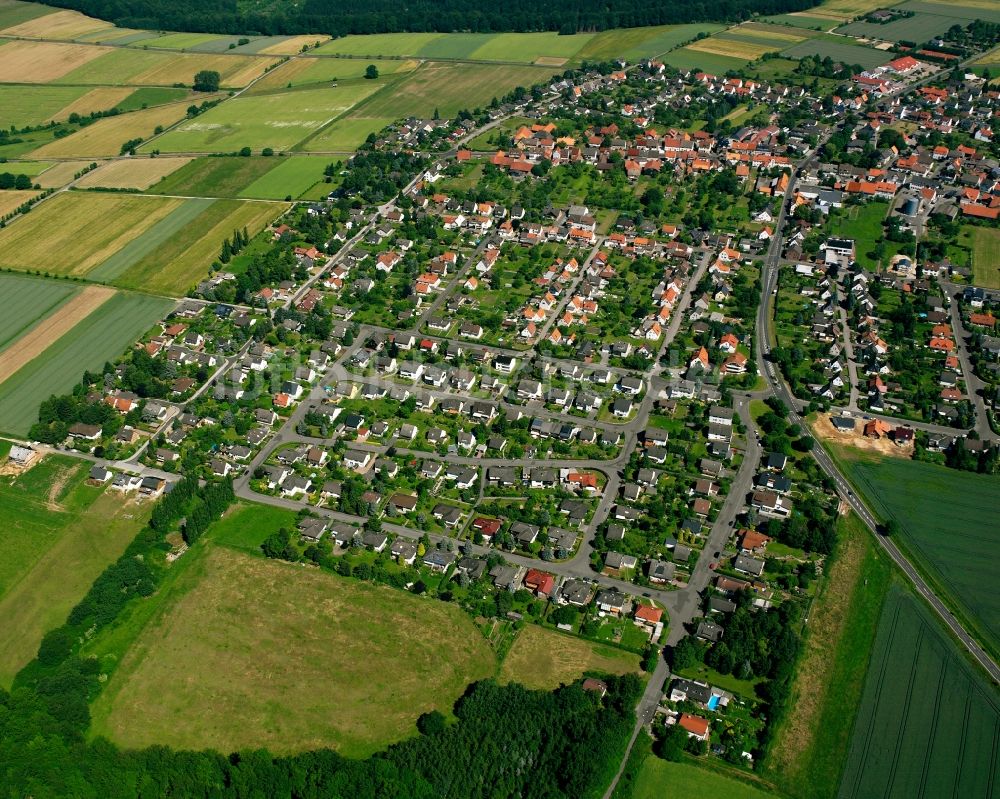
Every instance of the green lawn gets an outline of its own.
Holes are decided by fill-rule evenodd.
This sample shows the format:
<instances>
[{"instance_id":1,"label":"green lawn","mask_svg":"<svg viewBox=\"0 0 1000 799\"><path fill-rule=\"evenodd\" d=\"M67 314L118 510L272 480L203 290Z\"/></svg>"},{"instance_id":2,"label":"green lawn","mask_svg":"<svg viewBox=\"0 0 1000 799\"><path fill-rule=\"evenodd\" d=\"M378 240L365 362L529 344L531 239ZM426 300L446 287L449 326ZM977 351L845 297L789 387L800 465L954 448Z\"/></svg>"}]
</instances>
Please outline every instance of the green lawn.
<instances>
[{"instance_id":1,"label":"green lawn","mask_svg":"<svg viewBox=\"0 0 1000 799\"><path fill-rule=\"evenodd\" d=\"M254 554L260 554L260 546L264 539L274 531L282 527L292 530L296 525L296 515L293 511L268 505L247 503L241 501L228 511L224 517L212 527L212 536L215 543Z\"/></svg>"},{"instance_id":2,"label":"green lawn","mask_svg":"<svg viewBox=\"0 0 1000 799\"><path fill-rule=\"evenodd\" d=\"M293 157L282 158L275 163L273 168L240 191L238 196L259 199L271 199L298 198L323 178L324 169L330 162L330 157L298 155Z\"/></svg>"},{"instance_id":3,"label":"green lawn","mask_svg":"<svg viewBox=\"0 0 1000 799\"><path fill-rule=\"evenodd\" d=\"M113 361L156 321L173 306L173 301L155 297L118 293L47 348L41 355L27 364L0 386L0 430L17 435L25 435L37 418L39 403L51 395L66 393L76 384L86 369L98 370L108 361Z\"/></svg>"},{"instance_id":4,"label":"green lawn","mask_svg":"<svg viewBox=\"0 0 1000 799\"><path fill-rule=\"evenodd\" d=\"M93 734L107 736L122 746L166 745L176 748L213 748L223 752L262 746L279 753L330 747L347 756L362 757L413 734L417 716L433 709L447 713L469 683L495 673L495 655L471 619L457 607L292 564L255 557L205 542L178 560L179 576L146 603L144 630L129 624L130 632L138 634L93 707ZM108 639L95 641L92 650L101 655L105 644L121 646L112 629Z\"/></svg>"},{"instance_id":5,"label":"green lawn","mask_svg":"<svg viewBox=\"0 0 1000 799\"><path fill-rule=\"evenodd\" d=\"M197 158L170 174L148 189L148 193L194 197L239 197L242 191L276 166L275 159L261 156L245 157L232 156Z\"/></svg>"},{"instance_id":6,"label":"green lawn","mask_svg":"<svg viewBox=\"0 0 1000 799\"><path fill-rule=\"evenodd\" d=\"M996 692L958 650L933 613L912 594L893 586L884 607L854 731L850 755L838 795L840 799L863 799L867 797L964 796L989 796L1000 777L1000 763L995 754L1000 721L1000 707Z\"/></svg>"},{"instance_id":7,"label":"green lawn","mask_svg":"<svg viewBox=\"0 0 1000 799\"><path fill-rule=\"evenodd\" d=\"M8 688L15 673L33 657L44 633L60 624L74 604L80 600L101 570L124 550L144 521L147 510L125 501L122 495L85 483L90 464L73 458L50 456L16 479L0 477L0 619L0 685Z\"/></svg>"},{"instance_id":8,"label":"green lawn","mask_svg":"<svg viewBox=\"0 0 1000 799\"><path fill-rule=\"evenodd\" d=\"M232 99L195 118L182 123L149 146L164 152L232 152L248 146L256 152L268 146L277 151L288 149L348 110L359 101L379 88L378 81L362 81L337 87L296 91L265 95L243 96Z\"/></svg>"},{"instance_id":9,"label":"green lawn","mask_svg":"<svg viewBox=\"0 0 1000 799\"><path fill-rule=\"evenodd\" d=\"M844 766L878 621L891 577L890 564L858 517L853 514L840 520L838 552L825 580L810 609L803 652L797 668L789 711L776 732L765 766L765 776L799 799L831 799L836 793Z\"/></svg>"},{"instance_id":10,"label":"green lawn","mask_svg":"<svg viewBox=\"0 0 1000 799\"><path fill-rule=\"evenodd\" d=\"M868 269L874 271L879 264L873 253L879 241L883 239L882 224L890 207L887 201L871 201L862 205L845 207L841 212L832 215L826 229L829 235L854 239L856 251L857 261Z\"/></svg>"},{"instance_id":11,"label":"green lawn","mask_svg":"<svg viewBox=\"0 0 1000 799\"><path fill-rule=\"evenodd\" d=\"M775 799L775 795L744 782L687 762L670 762L649 755L643 763L635 780L631 799L663 799L667 797L703 797L707 799Z\"/></svg>"},{"instance_id":12,"label":"green lawn","mask_svg":"<svg viewBox=\"0 0 1000 799\"><path fill-rule=\"evenodd\" d=\"M0 319L0 351L2 351L36 323L56 309L78 291L78 287L66 282L49 281L42 279L4 273L0 275L0 296L3 296L7 310Z\"/></svg>"},{"instance_id":13,"label":"green lawn","mask_svg":"<svg viewBox=\"0 0 1000 799\"><path fill-rule=\"evenodd\" d=\"M993 564L990 555L1000 542L1000 477L959 471L929 463L878 456L843 447L830 447L833 454L876 515L884 519L895 518L901 525L900 544L915 556L920 567L952 602L990 650L1000 649L1000 597L993 589Z\"/></svg>"},{"instance_id":14,"label":"green lawn","mask_svg":"<svg viewBox=\"0 0 1000 799\"><path fill-rule=\"evenodd\" d=\"M965 226L971 240L973 276L974 285L995 289L1000 288L1000 229L977 226Z\"/></svg>"}]
</instances>

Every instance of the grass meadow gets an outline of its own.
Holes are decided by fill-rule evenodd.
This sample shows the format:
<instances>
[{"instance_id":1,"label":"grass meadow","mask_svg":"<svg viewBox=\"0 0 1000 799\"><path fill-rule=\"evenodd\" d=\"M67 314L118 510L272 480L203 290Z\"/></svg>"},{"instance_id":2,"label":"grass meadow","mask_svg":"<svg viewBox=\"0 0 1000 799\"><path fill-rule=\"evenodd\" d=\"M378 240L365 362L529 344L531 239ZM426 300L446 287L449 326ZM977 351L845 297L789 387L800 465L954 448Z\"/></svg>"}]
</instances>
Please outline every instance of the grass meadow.
<instances>
[{"instance_id":1,"label":"grass meadow","mask_svg":"<svg viewBox=\"0 0 1000 799\"><path fill-rule=\"evenodd\" d=\"M149 508L86 481L90 465L77 459L50 456L18 478L1 478L0 508L0 615L5 621L0 627L0 685L8 688L16 672L34 656L44 633L60 624L76 602L80 600L100 571L121 554L145 521Z\"/></svg>"},{"instance_id":2,"label":"grass meadow","mask_svg":"<svg viewBox=\"0 0 1000 799\"><path fill-rule=\"evenodd\" d=\"M965 226L963 233L967 232L971 243L971 262L973 270L973 281L975 285L995 289L1000 288L1000 229L977 226Z\"/></svg>"},{"instance_id":3,"label":"grass meadow","mask_svg":"<svg viewBox=\"0 0 1000 799\"><path fill-rule=\"evenodd\" d=\"M241 96L230 100L193 119L186 121L143 149L158 149L163 152L235 152L246 146L257 152L266 147L281 150L289 149L378 89L380 85L378 81L363 81L334 88L314 89L268 95Z\"/></svg>"},{"instance_id":4,"label":"grass meadow","mask_svg":"<svg viewBox=\"0 0 1000 799\"><path fill-rule=\"evenodd\" d=\"M19 275L5 273L0 275L0 296L4 297L5 311L0 320L0 351L11 345L25 332L39 321L50 314L80 290L78 287L66 282L51 281Z\"/></svg>"},{"instance_id":5,"label":"grass meadow","mask_svg":"<svg viewBox=\"0 0 1000 799\"><path fill-rule=\"evenodd\" d=\"M414 70L420 62L413 60L391 60L377 59L369 60L354 58L318 57L314 58L298 58L287 62L269 73L252 87L251 93L280 89L293 88L307 85L337 81L362 79L369 65L375 65L381 75L387 75Z\"/></svg>"},{"instance_id":6,"label":"grass meadow","mask_svg":"<svg viewBox=\"0 0 1000 799\"><path fill-rule=\"evenodd\" d=\"M65 394L77 383L85 370L99 370L106 361L114 360L173 306L173 301L156 297L118 293L49 346L40 356L32 360L0 385L0 432L24 437L37 418L39 404L53 394Z\"/></svg>"},{"instance_id":7,"label":"grass meadow","mask_svg":"<svg viewBox=\"0 0 1000 799\"><path fill-rule=\"evenodd\" d=\"M359 109L358 111L336 120L302 144L302 149L308 152L350 153L357 149L366 139L370 133L376 133L397 120L390 116L374 117L369 115L367 109Z\"/></svg>"},{"instance_id":8,"label":"grass meadow","mask_svg":"<svg viewBox=\"0 0 1000 799\"><path fill-rule=\"evenodd\" d=\"M249 185L275 168L276 159L259 156L247 157L224 156L197 158L150 187L150 194L202 197L237 197Z\"/></svg>"},{"instance_id":9,"label":"grass meadow","mask_svg":"<svg viewBox=\"0 0 1000 799\"><path fill-rule=\"evenodd\" d=\"M283 199L287 197L298 198L324 178L323 171L330 162L330 158L322 156L297 155L273 160L273 168L239 191L239 196L256 199Z\"/></svg>"},{"instance_id":10,"label":"grass meadow","mask_svg":"<svg viewBox=\"0 0 1000 799\"><path fill-rule=\"evenodd\" d=\"M775 799L775 795L749 784L717 772L685 762L668 762L650 754L643 762L634 781L631 799L661 799L668 796L684 797L691 796L711 797L711 799Z\"/></svg>"},{"instance_id":11,"label":"grass meadow","mask_svg":"<svg viewBox=\"0 0 1000 799\"><path fill-rule=\"evenodd\" d=\"M764 776L800 799L832 799L836 794L852 737L856 709L859 703L879 619L892 574L888 556L883 554L864 525L853 514L840 520L838 552L810 609L803 650L793 683L793 694L787 714L776 731L765 766Z\"/></svg>"},{"instance_id":12,"label":"grass meadow","mask_svg":"<svg viewBox=\"0 0 1000 799\"><path fill-rule=\"evenodd\" d=\"M295 565L251 556L219 546L190 553L186 573L150 602L161 605L126 653L94 707L93 732L129 747L156 743L179 748L213 748L224 751L265 746L276 753L330 747L347 756L362 757L412 734L417 716L434 708L447 714L468 683L494 674L495 657L479 630L460 609L385 587L371 585Z\"/></svg>"},{"instance_id":13,"label":"grass meadow","mask_svg":"<svg viewBox=\"0 0 1000 799\"><path fill-rule=\"evenodd\" d=\"M895 458L887 458L842 447L831 446L831 450L878 517L898 520L901 527L900 544L916 557L917 563L944 596L959 607L960 613L993 652L1000 646L1000 598L993 589L993 563L989 556L1000 541L1000 478L953 470L933 464Z\"/></svg>"},{"instance_id":14,"label":"grass meadow","mask_svg":"<svg viewBox=\"0 0 1000 799\"><path fill-rule=\"evenodd\" d=\"M854 731L851 748L838 799L862 799L875 796L890 799L919 796L989 796L1000 777L1000 763L995 754L1000 732L1000 709L996 692L964 658L928 608L913 595L895 586L885 602Z\"/></svg>"},{"instance_id":15,"label":"grass meadow","mask_svg":"<svg viewBox=\"0 0 1000 799\"><path fill-rule=\"evenodd\" d=\"M834 60L850 65L858 64L865 68L869 68L882 65L891 60L894 54L861 45L849 44L850 40L841 36L839 41L835 41L828 38L817 38L796 44L782 51L782 55L789 58L801 58L805 56L814 55L824 58L828 56Z\"/></svg>"},{"instance_id":16,"label":"grass meadow","mask_svg":"<svg viewBox=\"0 0 1000 799\"><path fill-rule=\"evenodd\" d=\"M521 630L503 662L500 675L501 682L517 682L531 689L551 690L580 678L585 672L593 671L617 674L640 671L638 655L614 647L586 641L576 637L529 624Z\"/></svg>"}]
</instances>

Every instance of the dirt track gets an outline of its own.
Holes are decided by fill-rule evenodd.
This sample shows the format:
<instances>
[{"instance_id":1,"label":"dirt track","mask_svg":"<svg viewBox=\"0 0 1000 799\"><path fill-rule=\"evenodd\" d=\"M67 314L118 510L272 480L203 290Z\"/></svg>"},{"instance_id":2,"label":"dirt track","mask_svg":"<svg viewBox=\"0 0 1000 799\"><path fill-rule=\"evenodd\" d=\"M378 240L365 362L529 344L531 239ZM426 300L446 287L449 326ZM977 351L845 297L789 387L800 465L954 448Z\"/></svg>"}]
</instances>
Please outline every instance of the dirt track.
<instances>
[{"instance_id":1,"label":"dirt track","mask_svg":"<svg viewBox=\"0 0 1000 799\"><path fill-rule=\"evenodd\" d=\"M110 298L116 292L112 289L100 286L88 286L46 318L29 330L2 353L0 353L0 383L4 382L30 361L42 354L47 348Z\"/></svg>"}]
</instances>

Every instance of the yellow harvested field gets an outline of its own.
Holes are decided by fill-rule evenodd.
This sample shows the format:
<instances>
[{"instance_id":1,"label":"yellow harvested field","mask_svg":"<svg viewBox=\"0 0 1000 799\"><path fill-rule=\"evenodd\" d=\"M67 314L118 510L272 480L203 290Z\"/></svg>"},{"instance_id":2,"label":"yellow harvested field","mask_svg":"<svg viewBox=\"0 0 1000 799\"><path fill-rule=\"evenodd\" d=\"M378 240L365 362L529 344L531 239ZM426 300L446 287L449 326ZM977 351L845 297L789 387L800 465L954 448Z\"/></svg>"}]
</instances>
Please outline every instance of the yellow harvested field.
<instances>
[{"instance_id":1,"label":"yellow harvested field","mask_svg":"<svg viewBox=\"0 0 1000 799\"><path fill-rule=\"evenodd\" d=\"M5 36L30 38L63 39L69 40L85 34L100 30L111 30L114 26L107 22L91 18L75 11L60 10L6 29L0 32Z\"/></svg>"},{"instance_id":2,"label":"yellow harvested field","mask_svg":"<svg viewBox=\"0 0 1000 799\"><path fill-rule=\"evenodd\" d=\"M568 58L563 58L547 56L541 56L534 61L533 63L540 66L562 66L567 62Z\"/></svg>"},{"instance_id":3,"label":"yellow harvested field","mask_svg":"<svg viewBox=\"0 0 1000 799\"><path fill-rule=\"evenodd\" d=\"M54 81L85 64L109 52L110 48L54 42L12 41L0 47L0 82L35 83L45 83Z\"/></svg>"},{"instance_id":4,"label":"yellow harvested field","mask_svg":"<svg viewBox=\"0 0 1000 799\"><path fill-rule=\"evenodd\" d=\"M104 111L114 108L127 97L135 91L132 87L99 87L88 92L52 116L48 121L66 121L72 113L76 113L84 116L96 111Z\"/></svg>"},{"instance_id":5,"label":"yellow harvested field","mask_svg":"<svg viewBox=\"0 0 1000 799\"><path fill-rule=\"evenodd\" d=\"M882 0L830 0L815 8L809 9L800 14L806 16L845 20L866 14L877 9L893 5ZM994 2L994 0L986 0L986 2Z\"/></svg>"},{"instance_id":6,"label":"yellow harvested field","mask_svg":"<svg viewBox=\"0 0 1000 799\"><path fill-rule=\"evenodd\" d=\"M46 170L33 180L43 188L59 188L73 180L73 176L93 161L83 160L73 160L60 162Z\"/></svg>"},{"instance_id":7,"label":"yellow harvested field","mask_svg":"<svg viewBox=\"0 0 1000 799\"><path fill-rule=\"evenodd\" d=\"M29 362L40 355L52 344L68 332L116 293L113 289L100 286L88 286L16 340L16 346L7 347L0 355L0 383L4 382Z\"/></svg>"},{"instance_id":8,"label":"yellow harvested field","mask_svg":"<svg viewBox=\"0 0 1000 799\"><path fill-rule=\"evenodd\" d=\"M83 157L118 156L124 143L138 138L146 139L153 135L157 127L167 127L186 117L187 103L175 103L158 107L102 119L67 137L48 143L32 153L33 158L85 156Z\"/></svg>"},{"instance_id":9,"label":"yellow harvested field","mask_svg":"<svg viewBox=\"0 0 1000 799\"><path fill-rule=\"evenodd\" d=\"M8 190L6 191L0 191L0 218L14 211L22 204L39 193L33 190Z\"/></svg>"},{"instance_id":10,"label":"yellow harvested field","mask_svg":"<svg viewBox=\"0 0 1000 799\"><path fill-rule=\"evenodd\" d=\"M317 35L304 35L294 36L287 40L262 49L258 53L265 55L294 55L300 52L303 46L311 47L317 43L322 43L329 40L330 36L323 34Z\"/></svg>"},{"instance_id":11,"label":"yellow harvested field","mask_svg":"<svg viewBox=\"0 0 1000 799\"><path fill-rule=\"evenodd\" d=\"M129 194L101 194L89 192L65 192L39 204L28 214L0 231L0 266L23 270L41 268L54 274L83 276L184 202L180 199L141 197Z\"/></svg>"},{"instance_id":12,"label":"yellow harvested field","mask_svg":"<svg viewBox=\"0 0 1000 799\"><path fill-rule=\"evenodd\" d=\"M766 53L774 50L777 48L764 45L710 37L687 45L686 49L699 52L749 60L756 60Z\"/></svg>"},{"instance_id":13,"label":"yellow harvested field","mask_svg":"<svg viewBox=\"0 0 1000 799\"><path fill-rule=\"evenodd\" d=\"M97 187L115 189L131 189L144 190L194 159L190 157L160 157L158 158L131 158L109 162L86 175L77 182L76 186L82 188Z\"/></svg>"},{"instance_id":14,"label":"yellow harvested field","mask_svg":"<svg viewBox=\"0 0 1000 799\"><path fill-rule=\"evenodd\" d=\"M980 65L978 64L993 65L1000 64L1000 47L987 53L977 60L975 64Z\"/></svg>"},{"instance_id":15,"label":"yellow harvested field","mask_svg":"<svg viewBox=\"0 0 1000 799\"><path fill-rule=\"evenodd\" d=\"M733 33L744 33L758 37L770 39L779 42L792 44L807 40L808 36L796 33L787 29L779 29L775 26L756 23L747 23L732 30Z\"/></svg>"},{"instance_id":16,"label":"yellow harvested field","mask_svg":"<svg viewBox=\"0 0 1000 799\"><path fill-rule=\"evenodd\" d=\"M178 53L159 64L129 79L129 84L171 86L177 83L189 85L197 72L204 70L220 72L222 87L242 87L262 74L270 66L278 62L278 58L231 55L207 55L187 53Z\"/></svg>"}]
</instances>

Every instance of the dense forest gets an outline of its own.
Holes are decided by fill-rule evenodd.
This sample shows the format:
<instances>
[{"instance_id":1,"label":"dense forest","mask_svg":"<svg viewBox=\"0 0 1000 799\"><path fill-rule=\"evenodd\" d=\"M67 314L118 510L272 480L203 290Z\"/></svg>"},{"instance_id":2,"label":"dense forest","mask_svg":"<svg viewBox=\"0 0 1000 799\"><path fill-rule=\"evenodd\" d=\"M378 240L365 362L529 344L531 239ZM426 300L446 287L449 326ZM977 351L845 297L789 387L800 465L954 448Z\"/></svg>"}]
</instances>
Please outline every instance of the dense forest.
<instances>
[{"instance_id":1,"label":"dense forest","mask_svg":"<svg viewBox=\"0 0 1000 799\"><path fill-rule=\"evenodd\" d=\"M722 0L687 2L683 0L616 0L612 4L603 0L558 0L544 4L523 0L499 4L485 0L414 0L403 5L393 0L306 0L300 4L274 0L255 9L237 0L173 0L167 4L159 0L52 0L51 5L78 10L125 27L237 34L272 34L323 33L335 35L412 31L471 31L475 32L552 30L564 33L691 22L740 20L755 14L774 14L807 9L816 4L815 0Z\"/></svg>"}]
</instances>

